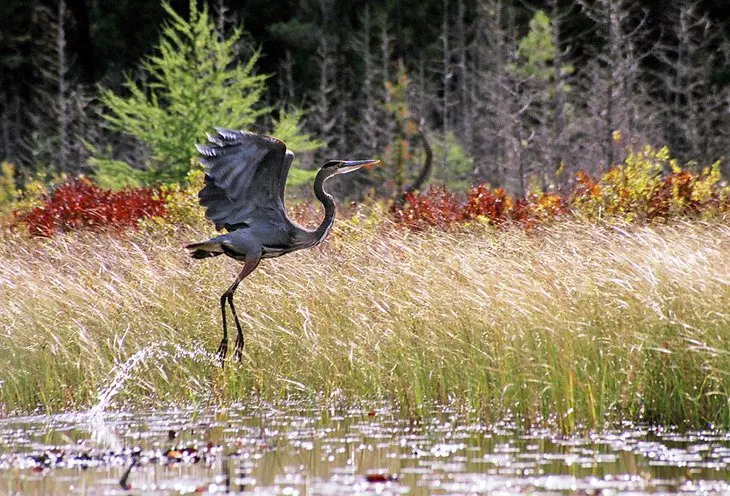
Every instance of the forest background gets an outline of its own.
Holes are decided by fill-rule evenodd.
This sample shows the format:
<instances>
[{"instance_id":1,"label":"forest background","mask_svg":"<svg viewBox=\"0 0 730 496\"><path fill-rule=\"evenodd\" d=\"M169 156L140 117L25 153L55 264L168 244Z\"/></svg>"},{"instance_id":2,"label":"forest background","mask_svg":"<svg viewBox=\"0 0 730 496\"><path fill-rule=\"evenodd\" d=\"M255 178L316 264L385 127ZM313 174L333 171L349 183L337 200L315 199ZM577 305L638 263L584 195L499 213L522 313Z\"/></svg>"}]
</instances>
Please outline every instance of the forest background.
<instances>
[{"instance_id":1,"label":"forest background","mask_svg":"<svg viewBox=\"0 0 730 496\"><path fill-rule=\"evenodd\" d=\"M428 0L353 1L307 0L279 2L219 0L208 6L218 36L224 41L243 28L232 49L236 63L250 66L250 76L263 74L253 112L240 125L268 133L286 117L317 143L300 156L305 170L330 157L386 157L386 164L404 170L383 179L364 175L342 186L351 194L373 191L389 196L402 187L422 158L414 126L405 124L404 116L422 121L434 144L435 179L461 189L484 181L519 197L536 187L542 190L569 190L579 169L597 175L624 159L626 142L667 145L682 165L698 169L730 154L730 21L721 0L641 1L611 0L588 1ZM12 163L18 186L37 176L93 174L101 156L144 169L156 160L149 144L110 124L104 92L129 97L131 81L146 89L151 77L142 62L159 53L161 31L172 19L161 3L136 0L103 1L97 0L27 1L5 0L0 9L0 158ZM184 0L170 2L171 9L187 20L193 5ZM617 140L614 131L621 131L624 141ZM729 164L720 164L726 178Z\"/></svg>"}]
</instances>

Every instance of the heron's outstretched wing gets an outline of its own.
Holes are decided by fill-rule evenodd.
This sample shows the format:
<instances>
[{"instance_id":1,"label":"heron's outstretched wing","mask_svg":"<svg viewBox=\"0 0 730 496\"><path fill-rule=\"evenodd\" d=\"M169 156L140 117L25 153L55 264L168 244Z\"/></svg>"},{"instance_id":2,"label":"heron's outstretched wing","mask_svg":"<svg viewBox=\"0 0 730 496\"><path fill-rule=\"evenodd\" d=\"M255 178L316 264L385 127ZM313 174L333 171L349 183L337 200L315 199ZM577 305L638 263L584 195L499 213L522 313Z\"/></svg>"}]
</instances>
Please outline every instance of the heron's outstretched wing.
<instances>
[{"instance_id":1,"label":"heron's outstretched wing","mask_svg":"<svg viewBox=\"0 0 730 496\"><path fill-rule=\"evenodd\" d=\"M286 178L294 156L282 141L275 138L242 131L216 128L217 136L207 136L212 145L195 145L202 156L199 161L205 168L205 186L199 193L200 204L206 208L206 216L215 223L216 229L234 230L239 228L252 226L259 222L275 223L280 226L287 221L284 206L284 193Z\"/></svg>"}]
</instances>

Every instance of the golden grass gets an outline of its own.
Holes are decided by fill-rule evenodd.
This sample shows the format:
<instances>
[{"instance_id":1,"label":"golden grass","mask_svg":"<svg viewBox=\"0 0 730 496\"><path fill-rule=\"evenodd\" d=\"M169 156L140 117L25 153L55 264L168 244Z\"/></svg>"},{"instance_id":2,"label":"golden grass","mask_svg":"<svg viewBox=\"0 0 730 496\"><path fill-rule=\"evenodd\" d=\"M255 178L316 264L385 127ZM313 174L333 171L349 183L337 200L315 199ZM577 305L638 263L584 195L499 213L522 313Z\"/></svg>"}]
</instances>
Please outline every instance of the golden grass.
<instances>
[{"instance_id":1,"label":"golden grass","mask_svg":"<svg viewBox=\"0 0 730 496\"><path fill-rule=\"evenodd\" d=\"M324 247L265 261L240 287L235 297L247 339L243 364L230 361L223 372L212 355L221 337L218 297L232 281L241 265L226 258L198 261L188 258L182 246L211 234L191 228L121 236L85 233L67 234L48 240L3 233L0 250L0 400L5 410L85 408L99 401L100 389L111 406L149 406L173 403L222 403L254 397L276 399L292 395L331 398L388 398L414 411L433 402L457 402L477 408L482 416L495 419L510 411L532 421L550 422L569 432L579 425L598 427L608 419L638 419L691 426L730 425L730 226L692 223L650 227L602 226L566 221L528 232L519 229L495 231L480 226L458 233L431 232L415 234L358 217L341 222Z\"/></svg>"}]
</instances>

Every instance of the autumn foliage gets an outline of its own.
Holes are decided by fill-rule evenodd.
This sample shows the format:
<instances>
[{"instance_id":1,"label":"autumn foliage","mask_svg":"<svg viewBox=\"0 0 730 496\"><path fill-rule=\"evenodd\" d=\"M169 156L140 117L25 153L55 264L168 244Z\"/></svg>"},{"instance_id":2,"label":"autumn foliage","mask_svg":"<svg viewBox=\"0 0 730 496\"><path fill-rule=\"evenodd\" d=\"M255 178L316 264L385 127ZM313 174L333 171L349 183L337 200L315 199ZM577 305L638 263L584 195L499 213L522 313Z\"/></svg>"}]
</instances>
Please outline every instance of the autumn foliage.
<instances>
[{"instance_id":1,"label":"autumn foliage","mask_svg":"<svg viewBox=\"0 0 730 496\"><path fill-rule=\"evenodd\" d=\"M392 204L391 214L396 223L412 230L440 229L445 230L477 224L486 224L498 227L517 225L528 228L570 216L591 220L618 220L628 222L662 222L670 219L694 217L705 219L724 216L730 213L730 188L722 178L719 161L698 171L681 167L670 156L667 148L657 149L647 146L636 148L632 145L627 148L627 156L623 163L614 165L596 179L583 171L576 174L568 191L558 192L531 191L523 198L514 198L501 188L493 188L486 184L477 184L464 193L455 192L444 186L431 186L426 191L407 193L405 202ZM25 227L30 234L49 237L58 232L80 229L125 229L130 227L189 225L205 222L196 195L202 184L202 172L188 176L188 186L170 185L159 188L131 188L119 191L105 190L84 177L67 181L50 192L33 196L31 187L27 188L25 197L15 203L14 223ZM300 202L292 205L288 212L292 218L309 226L319 224L322 214L318 204ZM340 202L340 216L347 217L353 215L353 209L344 202Z\"/></svg>"},{"instance_id":2,"label":"autumn foliage","mask_svg":"<svg viewBox=\"0 0 730 496\"><path fill-rule=\"evenodd\" d=\"M465 200L460 200L458 196L444 187L432 187L421 193L409 193L406 204L393 207L393 214L397 222L411 229L418 230L429 228L447 229L477 221L500 227L507 224L517 224L525 227L571 215L594 220L605 219L620 219L624 221L656 222L678 217L712 217L730 212L730 189L721 179L719 162L698 172L679 167L675 160L671 159L667 148L655 149L649 146L638 149L629 146L625 162L614 166L596 180L585 172L576 173L571 190L566 193L544 192L532 192L523 199L514 199L501 188L494 189L485 184L477 185L467 192Z\"/></svg>"},{"instance_id":3,"label":"autumn foliage","mask_svg":"<svg viewBox=\"0 0 730 496\"><path fill-rule=\"evenodd\" d=\"M146 188L131 188L115 192L101 188L85 178L81 178L65 182L43 198L40 205L27 212L17 211L14 214L16 225L23 224L31 235L50 237L59 232L82 228L93 229L123 229L135 226L140 219L156 216L163 216L166 210L164 198L160 195L158 190Z\"/></svg>"},{"instance_id":4,"label":"autumn foliage","mask_svg":"<svg viewBox=\"0 0 730 496\"><path fill-rule=\"evenodd\" d=\"M468 191L465 201L460 201L456 194L448 190L445 186L430 188L422 194L410 193L406 196L406 205L393 207L393 213L397 222L411 229L420 230L432 227L445 229L475 221L484 222L498 227L510 223L518 223L525 226L531 226L539 222L558 218L569 213L563 197L552 193L530 194L524 199L515 200L501 188L492 189L486 184L478 184Z\"/></svg>"}]
</instances>

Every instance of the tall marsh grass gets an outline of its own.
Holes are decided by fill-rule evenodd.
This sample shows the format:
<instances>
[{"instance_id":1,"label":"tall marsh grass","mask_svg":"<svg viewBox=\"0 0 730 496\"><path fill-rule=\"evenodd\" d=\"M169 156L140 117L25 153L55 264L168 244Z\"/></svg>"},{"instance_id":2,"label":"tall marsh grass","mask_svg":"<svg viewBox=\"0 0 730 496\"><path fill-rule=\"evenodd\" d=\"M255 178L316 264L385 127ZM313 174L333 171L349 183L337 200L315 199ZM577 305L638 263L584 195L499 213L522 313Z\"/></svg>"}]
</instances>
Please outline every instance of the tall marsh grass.
<instances>
[{"instance_id":1,"label":"tall marsh grass","mask_svg":"<svg viewBox=\"0 0 730 496\"><path fill-rule=\"evenodd\" d=\"M4 411L83 409L99 401L100 391L117 381L116 396L104 399L116 406L149 406L177 403L209 404L256 397L388 398L415 412L432 402L454 402L473 407L488 419L510 412L532 421L549 422L568 432L580 425L599 428L606 420L630 419L685 426L730 425L730 226L685 222L668 226L607 226L565 221L532 230L476 228L466 231L413 233L384 224L369 225L358 217L340 223L325 246L266 261L240 286L235 299L247 335L243 363L229 362L222 371L213 355L221 336L218 298L232 281L241 265L223 257L204 261L191 260L181 246L211 234L190 228L153 233L109 234L71 233L51 239L33 239L5 232L0 243L0 401Z\"/></svg>"}]
</instances>

